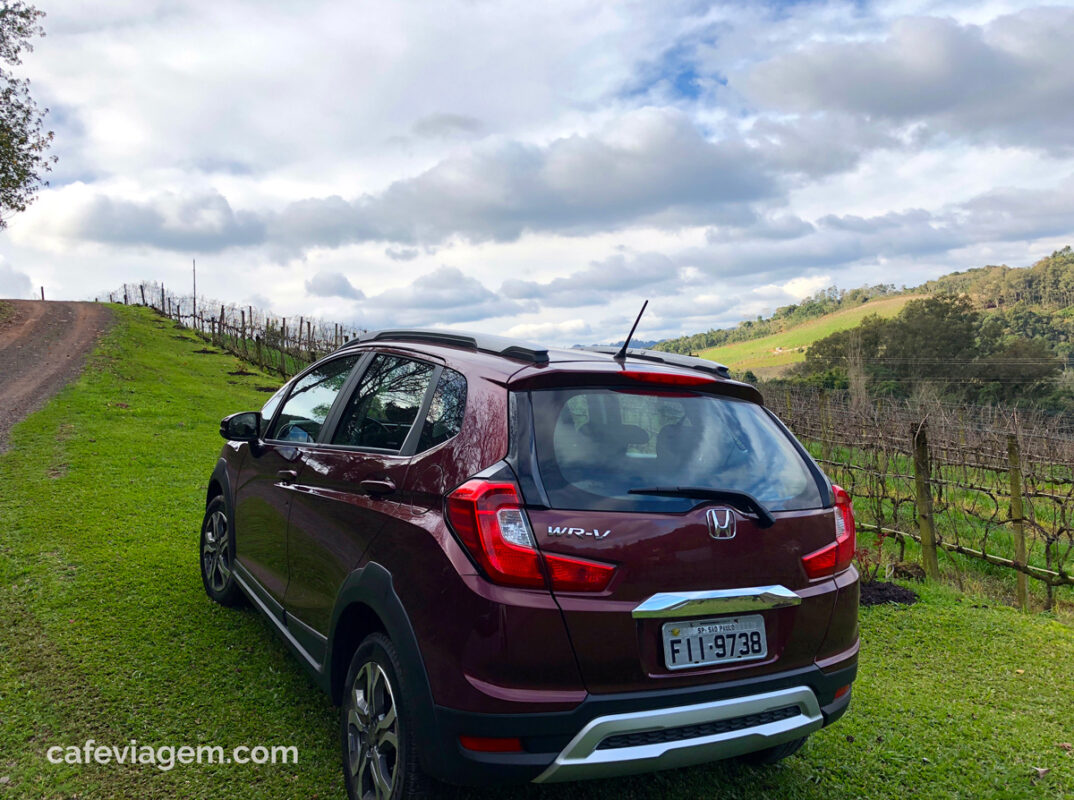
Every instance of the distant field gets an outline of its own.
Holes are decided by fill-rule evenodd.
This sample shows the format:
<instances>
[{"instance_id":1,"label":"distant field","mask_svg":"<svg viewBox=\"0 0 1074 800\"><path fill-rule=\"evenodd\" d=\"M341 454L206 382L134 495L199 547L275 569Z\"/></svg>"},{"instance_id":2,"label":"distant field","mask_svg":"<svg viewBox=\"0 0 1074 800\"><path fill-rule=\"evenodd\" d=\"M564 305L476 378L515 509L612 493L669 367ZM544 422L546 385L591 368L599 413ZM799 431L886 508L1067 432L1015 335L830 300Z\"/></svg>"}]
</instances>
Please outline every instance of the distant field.
<instances>
[{"instance_id":1,"label":"distant field","mask_svg":"<svg viewBox=\"0 0 1074 800\"><path fill-rule=\"evenodd\" d=\"M751 369L760 377L773 377L784 371L791 364L804 360L806 348L814 342L832 333L854 327L867 315L877 314L885 318L894 317L908 301L919 298L923 295L907 295L871 301L854 308L837 312L800 324L780 333L753 340L702 350L700 355L727 365L737 371Z\"/></svg>"}]
</instances>

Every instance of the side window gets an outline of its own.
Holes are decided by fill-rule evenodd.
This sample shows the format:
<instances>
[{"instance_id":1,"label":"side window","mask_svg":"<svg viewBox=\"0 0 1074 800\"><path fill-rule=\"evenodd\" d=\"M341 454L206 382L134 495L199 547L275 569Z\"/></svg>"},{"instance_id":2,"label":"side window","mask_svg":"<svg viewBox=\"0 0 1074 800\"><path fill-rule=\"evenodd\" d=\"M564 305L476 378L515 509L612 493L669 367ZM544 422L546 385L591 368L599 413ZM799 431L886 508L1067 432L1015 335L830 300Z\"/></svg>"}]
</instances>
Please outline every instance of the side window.
<instances>
[{"instance_id":1,"label":"side window","mask_svg":"<svg viewBox=\"0 0 1074 800\"><path fill-rule=\"evenodd\" d=\"M261 426L260 435L265 439L267 432L267 428L271 421L289 385L285 384L264 404L261 410Z\"/></svg>"},{"instance_id":2,"label":"side window","mask_svg":"<svg viewBox=\"0 0 1074 800\"><path fill-rule=\"evenodd\" d=\"M434 367L429 364L381 354L371 361L358 386L343 412L333 438L333 444L395 450L400 450L420 410Z\"/></svg>"},{"instance_id":3,"label":"side window","mask_svg":"<svg viewBox=\"0 0 1074 800\"><path fill-rule=\"evenodd\" d=\"M307 443L315 441L336 398L359 358L355 355L332 360L321 365L295 383L273 427L269 439Z\"/></svg>"},{"instance_id":4,"label":"side window","mask_svg":"<svg viewBox=\"0 0 1074 800\"><path fill-rule=\"evenodd\" d=\"M452 369L444 369L433 396L427 416L424 422L417 449L420 452L436 446L458 434L461 428L466 404L467 384L464 376Z\"/></svg>"}]
</instances>

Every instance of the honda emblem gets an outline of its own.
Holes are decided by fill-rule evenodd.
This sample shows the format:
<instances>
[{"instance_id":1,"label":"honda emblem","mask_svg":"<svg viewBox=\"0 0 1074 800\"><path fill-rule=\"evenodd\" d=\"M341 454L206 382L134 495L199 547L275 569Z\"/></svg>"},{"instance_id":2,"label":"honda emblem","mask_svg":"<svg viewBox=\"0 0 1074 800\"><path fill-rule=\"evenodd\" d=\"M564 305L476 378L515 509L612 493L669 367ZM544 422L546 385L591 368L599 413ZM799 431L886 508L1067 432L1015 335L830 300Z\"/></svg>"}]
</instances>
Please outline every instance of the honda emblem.
<instances>
[{"instance_id":1,"label":"honda emblem","mask_svg":"<svg viewBox=\"0 0 1074 800\"><path fill-rule=\"evenodd\" d=\"M706 515L710 537L717 540L726 540L735 538L737 526L735 513L729 508L712 508L707 511Z\"/></svg>"}]
</instances>

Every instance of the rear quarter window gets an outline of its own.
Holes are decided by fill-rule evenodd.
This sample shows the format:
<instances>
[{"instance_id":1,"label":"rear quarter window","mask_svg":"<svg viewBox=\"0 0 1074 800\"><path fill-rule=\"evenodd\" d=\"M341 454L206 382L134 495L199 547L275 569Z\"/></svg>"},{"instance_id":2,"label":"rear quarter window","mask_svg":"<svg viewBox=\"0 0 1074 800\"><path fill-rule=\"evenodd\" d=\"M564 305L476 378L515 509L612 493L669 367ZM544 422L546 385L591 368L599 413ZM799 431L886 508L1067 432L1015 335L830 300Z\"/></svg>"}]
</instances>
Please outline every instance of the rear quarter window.
<instances>
[{"instance_id":1,"label":"rear quarter window","mask_svg":"<svg viewBox=\"0 0 1074 800\"><path fill-rule=\"evenodd\" d=\"M417 449L421 452L447 441L457 435L461 429L465 410L467 394L467 382L463 375L449 368L444 368L434 393L424 422Z\"/></svg>"}]
</instances>

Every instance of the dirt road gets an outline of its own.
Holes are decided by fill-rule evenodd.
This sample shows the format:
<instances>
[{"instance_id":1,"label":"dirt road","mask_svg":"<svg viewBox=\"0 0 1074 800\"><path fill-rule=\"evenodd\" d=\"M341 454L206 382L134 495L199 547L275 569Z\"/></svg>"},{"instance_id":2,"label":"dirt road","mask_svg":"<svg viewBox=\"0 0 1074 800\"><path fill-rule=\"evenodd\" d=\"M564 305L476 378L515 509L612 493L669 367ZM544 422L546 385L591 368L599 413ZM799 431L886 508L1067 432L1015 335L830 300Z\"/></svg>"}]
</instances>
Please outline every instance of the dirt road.
<instances>
[{"instance_id":1,"label":"dirt road","mask_svg":"<svg viewBox=\"0 0 1074 800\"><path fill-rule=\"evenodd\" d=\"M14 311L13 315L0 323L0 453L6 448L7 435L12 425L42 405L65 385L79 375L89 352L102 332L112 324L112 313L104 306L93 303L73 302L4 300Z\"/></svg>"}]
</instances>

